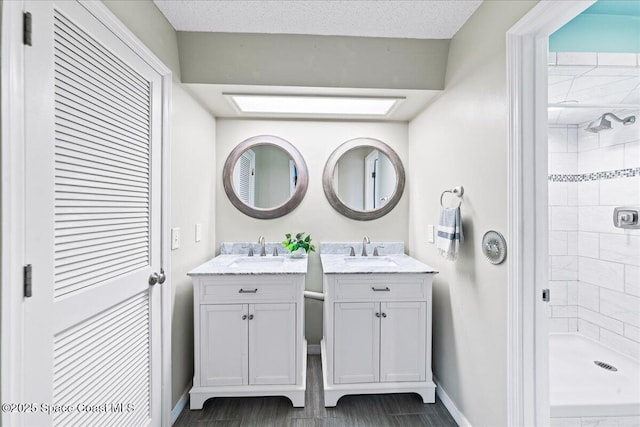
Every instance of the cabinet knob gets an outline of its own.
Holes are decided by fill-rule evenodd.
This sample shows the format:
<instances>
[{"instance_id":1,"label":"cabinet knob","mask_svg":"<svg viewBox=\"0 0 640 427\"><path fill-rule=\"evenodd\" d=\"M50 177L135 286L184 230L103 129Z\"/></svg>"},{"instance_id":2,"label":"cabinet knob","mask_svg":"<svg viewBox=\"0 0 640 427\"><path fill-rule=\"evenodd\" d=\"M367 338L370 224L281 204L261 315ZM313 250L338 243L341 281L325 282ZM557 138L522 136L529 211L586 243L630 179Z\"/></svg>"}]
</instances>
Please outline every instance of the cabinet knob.
<instances>
[{"instance_id":1,"label":"cabinet knob","mask_svg":"<svg viewBox=\"0 0 640 427\"><path fill-rule=\"evenodd\" d=\"M247 319L247 315L246 314L242 316L242 320L246 320Z\"/></svg>"},{"instance_id":2,"label":"cabinet knob","mask_svg":"<svg viewBox=\"0 0 640 427\"><path fill-rule=\"evenodd\" d=\"M375 315L378 319L379 318L381 317L381 314L378 312L376 312Z\"/></svg>"},{"instance_id":3,"label":"cabinet knob","mask_svg":"<svg viewBox=\"0 0 640 427\"><path fill-rule=\"evenodd\" d=\"M382 317L385 318L387 317L387 314L386 313L382 313Z\"/></svg>"},{"instance_id":4,"label":"cabinet knob","mask_svg":"<svg viewBox=\"0 0 640 427\"><path fill-rule=\"evenodd\" d=\"M255 315L251 314L249 316L249 320L253 320L254 316Z\"/></svg>"}]
</instances>

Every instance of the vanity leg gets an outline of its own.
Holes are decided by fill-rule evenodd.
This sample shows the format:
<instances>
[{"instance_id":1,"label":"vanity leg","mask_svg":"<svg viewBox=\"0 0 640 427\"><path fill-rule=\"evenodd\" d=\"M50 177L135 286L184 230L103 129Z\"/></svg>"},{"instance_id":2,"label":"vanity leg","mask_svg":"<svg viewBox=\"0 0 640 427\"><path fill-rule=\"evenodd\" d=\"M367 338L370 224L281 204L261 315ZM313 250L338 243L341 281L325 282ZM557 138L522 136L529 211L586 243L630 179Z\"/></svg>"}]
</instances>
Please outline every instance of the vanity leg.
<instances>
[{"instance_id":1,"label":"vanity leg","mask_svg":"<svg viewBox=\"0 0 640 427\"><path fill-rule=\"evenodd\" d=\"M422 398L423 402L426 403L435 403L435 389L428 389L426 390L417 392Z\"/></svg>"},{"instance_id":2,"label":"vanity leg","mask_svg":"<svg viewBox=\"0 0 640 427\"><path fill-rule=\"evenodd\" d=\"M195 393L190 393L190 410L201 410L203 407L204 403L207 399L208 398L202 395L203 394Z\"/></svg>"},{"instance_id":3,"label":"vanity leg","mask_svg":"<svg viewBox=\"0 0 640 427\"><path fill-rule=\"evenodd\" d=\"M327 407L333 407L337 406L337 402L343 395L342 393L333 391L329 391L325 390L324 393L324 406Z\"/></svg>"},{"instance_id":4,"label":"vanity leg","mask_svg":"<svg viewBox=\"0 0 640 427\"><path fill-rule=\"evenodd\" d=\"M293 407L299 408L303 408L305 405L305 391L300 391L302 392L291 392L284 395L289 398L292 403Z\"/></svg>"}]
</instances>

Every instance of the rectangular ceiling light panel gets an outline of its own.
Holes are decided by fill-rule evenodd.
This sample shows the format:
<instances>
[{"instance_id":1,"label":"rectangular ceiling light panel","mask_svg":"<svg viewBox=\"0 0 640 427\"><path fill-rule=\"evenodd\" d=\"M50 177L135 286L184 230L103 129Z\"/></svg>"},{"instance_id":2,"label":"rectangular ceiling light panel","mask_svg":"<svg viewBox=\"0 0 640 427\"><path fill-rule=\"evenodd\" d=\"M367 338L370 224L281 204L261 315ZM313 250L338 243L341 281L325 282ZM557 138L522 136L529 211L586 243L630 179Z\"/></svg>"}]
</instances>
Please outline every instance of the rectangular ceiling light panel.
<instances>
[{"instance_id":1,"label":"rectangular ceiling light panel","mask_svg":"<svg viewBox=\"0 0 640 427\"><path fill-rule=\"evenodd\" d=\"M262 95L224 94L234 105L240 113L248 114L252 113L298 115L329 115L376 116L385 117L391 113L403 98L344 97L324 96Z\"/></svg>"}]
</instances>

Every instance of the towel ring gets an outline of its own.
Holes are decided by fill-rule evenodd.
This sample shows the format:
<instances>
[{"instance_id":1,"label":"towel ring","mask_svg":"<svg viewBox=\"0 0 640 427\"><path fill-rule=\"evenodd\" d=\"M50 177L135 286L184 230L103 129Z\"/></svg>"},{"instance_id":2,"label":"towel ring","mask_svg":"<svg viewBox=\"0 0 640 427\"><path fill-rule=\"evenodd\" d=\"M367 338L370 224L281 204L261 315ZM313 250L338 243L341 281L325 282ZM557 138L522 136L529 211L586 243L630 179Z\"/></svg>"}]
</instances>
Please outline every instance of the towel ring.
<instances>
[{"instance_id":1,"label":"towel ring","mask_svg":"<svg viewBox=\"0 0 640 427\"><path fill-rule=\"evenodd\" d=\"M457 207L456 205L456 208L460 207L462 203L462 199L461 198L464 193L464 189L463 186L458 186L451 189L445 190L441 193L440 201L440 205L444 208L443 202L443 198L445 194L446 193L450 193L458 197L459 199L459 203Z\"/></svg>"}]
</instances>

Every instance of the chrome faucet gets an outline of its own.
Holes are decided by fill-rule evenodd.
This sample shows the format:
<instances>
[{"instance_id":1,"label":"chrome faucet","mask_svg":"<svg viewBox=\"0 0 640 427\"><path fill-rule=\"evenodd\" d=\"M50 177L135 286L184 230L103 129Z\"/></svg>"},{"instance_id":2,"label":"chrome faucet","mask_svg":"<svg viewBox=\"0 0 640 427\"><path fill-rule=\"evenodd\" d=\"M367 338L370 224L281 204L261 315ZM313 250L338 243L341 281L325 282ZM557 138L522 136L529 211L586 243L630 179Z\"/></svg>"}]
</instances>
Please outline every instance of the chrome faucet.
<instances>
[{"instance_id":1,"label":"chrome faucet","mask_svg":"<svg viewBox=\"0 0 640 427\"><path fill-rule=\"evenodd\" d=\"M260 256L266 256L265 239L263 236L260 236L259 240L258 238L258 243L259 243L261 247L260 252Z\"/></svg>"},{"instance_id":2,"label":"chrome faucet","mask_svg":"<svg viewBox=\"0 0 640 427\"><path fill-rule=\"evenodd\" d=\"M370 244L370 240L368 236L364 236L363 241L363 247L362 251L361 256L365 257L368 256L366 248L366 244Z\"/></svg>"}]
</instances>

